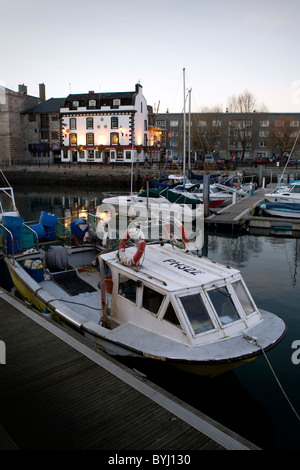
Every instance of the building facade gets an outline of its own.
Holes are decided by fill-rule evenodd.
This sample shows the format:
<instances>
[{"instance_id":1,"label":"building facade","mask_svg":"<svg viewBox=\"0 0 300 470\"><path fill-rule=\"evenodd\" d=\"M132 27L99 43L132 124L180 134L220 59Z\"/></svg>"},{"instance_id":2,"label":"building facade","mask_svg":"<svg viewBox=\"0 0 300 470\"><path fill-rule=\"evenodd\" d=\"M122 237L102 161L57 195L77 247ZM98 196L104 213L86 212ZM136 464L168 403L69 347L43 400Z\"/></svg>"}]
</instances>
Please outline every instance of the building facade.
<instances>
[{"instance_id":1,"label":"building facade","mask_svg":"<svg viewBox=\"0 0 300 470\"><path fill-rule=\"evenodd\" d=\"M0 86L0 160L9 164L14 160L21 160L25 158L25 148L26 144L24 140L22 117L22 112L27 108L42 102L44 98L42 83L40 86L40 96L38 97L31 96L27 94L27 88L24 84L19 86L18 92Z\"/></svg>"},{"instance_id":2,"label":"building facade","mask_svg":"<svg viewBox=\"0 0 300 470\"><path fill-rule=\"evenodd\" d=\"M21 115L22 121L22 129L24 146L24 155L25 161L35 163L49 163L60 161L61 147L61 133L60 108L64 102L64 98L52 98L37 105L25 110Z\"/></svg>"},{"instance_id":3,"label":"building facade","mask_svg":"<svg viewBox=\"0 0 300 470\"><path fill-rule=\"evenodd\" d=\"M239 113L227 113L192 113L186 116L186 127L187 131L186 142L191 142L189 143L193 160L203 160L205 154L213 154L218 158L228 160L235 156L244 161L250 161L260 157L269 158L277 158L289 154L296 141L293 157L300 158L300 143L297 139L300 128L300 113L269 113L265 112ZM156 125L162 129L162 145L166 150L166 155L175 159L183 157L183 114L177 114L166 113L157 115ZM189 147L186 143L187 153Z\"/></svg>"},{"instance_id":4,"label":"building facade","mask_svg":"<svg viewBox=\"0 0 300 470\"><path fill-rule=\"evenodd\" d=\"M73 95L68 96L60 110L61 122L61 162L75 162L84 163L88 162L109 163L127 163L139 161L144 161L148 154L157 154L157 141L153 137L154 129L150 119L151 109L147 104L142 92L142 86L137 84L134 92L98 93L91 91L87 94Z\"/></svg>"}]
</instances>

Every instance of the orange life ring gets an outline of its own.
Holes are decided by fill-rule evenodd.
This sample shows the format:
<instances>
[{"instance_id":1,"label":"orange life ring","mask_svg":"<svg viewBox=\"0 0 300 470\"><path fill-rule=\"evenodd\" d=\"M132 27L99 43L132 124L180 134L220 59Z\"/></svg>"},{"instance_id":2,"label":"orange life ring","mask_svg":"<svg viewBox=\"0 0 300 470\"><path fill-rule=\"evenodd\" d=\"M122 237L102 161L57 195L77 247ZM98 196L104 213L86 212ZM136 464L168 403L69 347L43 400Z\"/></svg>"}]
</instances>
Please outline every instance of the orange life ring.
<instances>
[{"instance_id":1,"label":"orange life ring","mask_svg":"<svg viewBox=\"0 0 300 470\"><path fill-rule=\"evenodd\" d=\"M145 251L146 241L143 233L140 229L136 228L128 229L120 242L118 255L121 263L125 265L134 266L138 265ZM129 259L125 254L126 245L128 241L132 237L136 237L139 241L136 253Z\"/></svg>"},{"instance_id":2,"label":"orange life ring","mask_svg":"<svg viewBox=\"0 0 300 470\"><path fill-rule=\"evenodd\" d=\"M164 228L172 244L174 244L180 248L186 248L188 247L189 239L187 232L184 226L180 222L177 218L167 217L165 220L167 223L164 224ZM172 221L174 225L178 228L182 241L180 242L175 239L174 234L172 234L170 224L171 220Z\"/></svg>"}]
</instances>

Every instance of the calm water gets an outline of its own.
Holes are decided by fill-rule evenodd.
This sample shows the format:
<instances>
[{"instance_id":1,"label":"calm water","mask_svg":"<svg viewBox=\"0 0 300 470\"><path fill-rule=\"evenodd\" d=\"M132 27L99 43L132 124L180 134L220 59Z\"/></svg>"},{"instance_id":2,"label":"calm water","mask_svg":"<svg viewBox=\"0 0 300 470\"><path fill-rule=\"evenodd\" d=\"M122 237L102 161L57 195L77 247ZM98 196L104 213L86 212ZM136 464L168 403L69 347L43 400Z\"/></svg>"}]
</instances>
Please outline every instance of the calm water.
<instances>
[{"instance_id":1,"label":"calm water","mask_svg":"<svg viewBox=\"0 0 300 470\"><path fill-rule=\"evenodd\" d=\"M198 409L264 449L299 449L300 437L300 423L284 395L264 357L261 356L254 361L216 378L209 380L185 374L174 369L165 370L163 365L138 367L151 380ZM207 255L215 260L227 263L241 270L245 280L258 306L282 317L286 323L288 330L286 337L277 347L267 353L268 358L281 385L294 408L300 415L300 364L294 364L292 360L293 352L299 361L300 357L292 347L294 341L300 340L300 239L265 236L242 235L236 238L226 236L208 235L207 240ZM38 220L41 210L50 211L62 216L62 206L86 203L92 201L100 203L101 199L100 190L79 191L64 189L49 190L42 188L25 189L14 186L17 205L25 220ZM81 196L78 201L78 192Z\"/></svg>"}]
</instances>

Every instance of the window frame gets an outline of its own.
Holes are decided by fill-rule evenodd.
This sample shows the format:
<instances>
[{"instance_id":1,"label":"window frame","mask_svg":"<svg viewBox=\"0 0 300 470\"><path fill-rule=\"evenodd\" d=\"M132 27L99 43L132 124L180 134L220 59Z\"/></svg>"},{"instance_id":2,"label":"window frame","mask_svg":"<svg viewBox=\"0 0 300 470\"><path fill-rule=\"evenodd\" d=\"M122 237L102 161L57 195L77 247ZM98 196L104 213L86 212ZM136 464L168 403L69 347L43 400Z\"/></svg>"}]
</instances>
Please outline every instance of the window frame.
<instances>
[{"instance_id":1,"label":"window frame","mask_svg":"<svg viewBox=\"0 0 300 470\"><path fill-rule=\"evenodd\" d=\"M94 121L93 117L87 117L86 120L86 129L94 129Z\"/></svg>"},{"instance_id":2,"label":"window frame","mask_svg":"<svg viewBox=\"0 0 300 470\"><path fill-rule=\"evenodd\" d=\"M94 146L94 133L86 133L86 146Z\"/></svg>"}]
</instances>

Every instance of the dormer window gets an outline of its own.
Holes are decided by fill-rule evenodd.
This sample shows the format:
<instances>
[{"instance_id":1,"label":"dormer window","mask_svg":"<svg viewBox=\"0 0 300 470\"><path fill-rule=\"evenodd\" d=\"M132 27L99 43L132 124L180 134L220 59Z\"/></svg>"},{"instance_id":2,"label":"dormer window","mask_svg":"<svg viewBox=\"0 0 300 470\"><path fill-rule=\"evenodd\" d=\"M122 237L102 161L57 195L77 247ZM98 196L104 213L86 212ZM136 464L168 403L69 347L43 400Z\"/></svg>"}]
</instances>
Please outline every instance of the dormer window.
<instances>
[{"instance_id":1,"label":"dormer window","mask_svg":"<svg viewBox=\"0 0 300 470\"><path fill-rule=\"evenodd\" d=\"M89 107L91 108L95 108L96 106L96 100L89 100Z\"/></svg>"},{"instance_id":2,"label":"dormer window","mask_svg":"<svg viewBox=\"0 0 300 470\"><path fill-rule=\"evenodd\" d=\"M121 104L121 100L119 99L114 99L113 102L113 107L116 108L120 106Z\"/></svg>"},{"instance_id":3,"label":"dormer window","mask_svg":"<svg viewBox=\"0 0 300 470\"><path fill-rule=\"evenodd\" d=\"M72 104L73 107L75 108L79 106L79 101L73 101Z\"/></svg>"}]
</instances>

